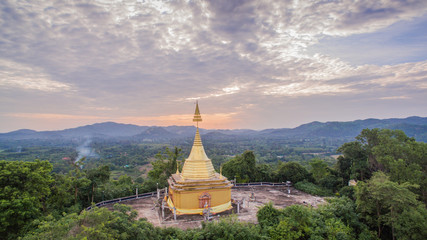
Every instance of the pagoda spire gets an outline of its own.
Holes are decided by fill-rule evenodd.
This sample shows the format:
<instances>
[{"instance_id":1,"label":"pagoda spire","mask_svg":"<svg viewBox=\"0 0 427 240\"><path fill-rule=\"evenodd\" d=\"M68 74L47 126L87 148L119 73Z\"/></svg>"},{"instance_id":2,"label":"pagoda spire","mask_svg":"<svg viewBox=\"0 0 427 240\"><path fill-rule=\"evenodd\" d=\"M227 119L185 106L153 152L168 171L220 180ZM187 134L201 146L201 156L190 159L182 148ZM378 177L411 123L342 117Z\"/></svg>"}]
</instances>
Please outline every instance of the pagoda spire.
<instances>
[{"instance_id":1,"label":"pagoda spire","mask_svg":"<svg viewBox=\"0 0 427 240\"><path fill-rule=\"evenodd\" d=\"M211 160L207 156L204 149L201 139L198 126L198 122L202 121L198 104L196 101L196 108L194 116L193 121L197 123L197 127L195 136L192 148L189 156L186 160L182 169L181 176L187 179L207 179L211 178L215 176L215 171L212 164Z\"/></svg>"},{"instance_id":2,"label":"pagoda spire","mask_svg":"<svg viewBox=\"0 0 427 240\"><path fill-rule=\"evenodd\" d=\"M196 101L196 106L195 113L193 118L193 122L196 122L197 124L197 129L198 127L198 122L201 122L202 120L200 113L199 107L198 105L198 101Z\"/></svg>"}]
</instances>

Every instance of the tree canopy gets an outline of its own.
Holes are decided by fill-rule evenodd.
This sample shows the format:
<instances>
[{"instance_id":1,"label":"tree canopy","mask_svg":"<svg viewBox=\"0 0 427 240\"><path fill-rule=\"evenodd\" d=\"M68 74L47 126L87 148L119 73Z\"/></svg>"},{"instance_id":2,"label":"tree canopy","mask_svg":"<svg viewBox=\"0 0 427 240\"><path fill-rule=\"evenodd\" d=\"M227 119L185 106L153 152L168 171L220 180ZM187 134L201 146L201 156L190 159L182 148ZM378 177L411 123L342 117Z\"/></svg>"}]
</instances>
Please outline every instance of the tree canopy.
<instances>
[{"instance_id":1,"label":"tree canopy","mask_svg":"<svg viewBox=\"0 0 427 240\"><path fill-rule=\"evenodd\" d=\"M33 220L41 216L46 207L46 199L50 194L50 184L54 181L50 173L52 170L52 165L46 161L26 162L12 161L0 161L0 239L13 238L26 226Z\"/></svg>"}]
</instances>

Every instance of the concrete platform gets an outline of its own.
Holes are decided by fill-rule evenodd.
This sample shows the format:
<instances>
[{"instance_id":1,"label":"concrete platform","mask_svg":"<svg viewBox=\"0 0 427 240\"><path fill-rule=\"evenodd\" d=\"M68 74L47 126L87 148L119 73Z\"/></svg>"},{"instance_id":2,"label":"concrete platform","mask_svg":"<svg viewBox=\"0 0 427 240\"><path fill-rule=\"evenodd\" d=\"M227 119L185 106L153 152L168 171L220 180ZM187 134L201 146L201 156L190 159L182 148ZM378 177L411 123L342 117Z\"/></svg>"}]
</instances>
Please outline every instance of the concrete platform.
<instances>
[{"instance_id":1,"label":"concrete platform","mask_svg":"<svg viewBox=\"0 0 427 240\"><path fill-rule=\"evenodd\" d=\"M237 205L233 205L233 209L213 216L213 221L217 220L222 217L232 214L237 214L238 218L241 221L257 223L256 214L259 208L271 201L276 208L283 208L294 204L305 205L316 207L320 204L326 203L325 202L324 198L310 195L306 193L291 188L291 194L287 194L287 187L281 186L257 186L253 187L243 187L233 188L231 192L231 196L234 201L243 202L243 207L241 203L239 214L237 212ZM185 215L177 216L177 221L174 220L172 212L165 208L165 216L162 220L161 204L158 202L156 197L151 198L137 199L122 203L130 206L138 212L138 218L145 218L155 226L168 227L177 227L183 229L201 227L201 222L204 221L204 217L200 215ZM112 209L112 206L107 207Z\"/></svg>"}]
</instances>

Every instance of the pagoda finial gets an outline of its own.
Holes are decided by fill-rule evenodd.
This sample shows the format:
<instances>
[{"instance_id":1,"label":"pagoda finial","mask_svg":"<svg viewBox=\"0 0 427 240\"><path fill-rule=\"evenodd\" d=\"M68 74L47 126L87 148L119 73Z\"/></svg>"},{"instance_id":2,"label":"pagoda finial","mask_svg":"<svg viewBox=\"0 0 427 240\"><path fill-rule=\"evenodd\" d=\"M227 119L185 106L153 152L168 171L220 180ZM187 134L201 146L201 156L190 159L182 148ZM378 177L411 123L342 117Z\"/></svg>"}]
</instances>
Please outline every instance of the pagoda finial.
<instances>
[{"instance_id":1,"label":"pagoda finial","mask_svg":"<svg viewBox=\"0 0 427 240\"><path fill-rule=\"evenodd\" d=\"M201 122L202 120L200 113L200 111L198 105L198 101L196 101L196 107L194 116L193 121L193 122L197 122L197 126L198 126L198 122Z\"/></svg>"}]
</instances>

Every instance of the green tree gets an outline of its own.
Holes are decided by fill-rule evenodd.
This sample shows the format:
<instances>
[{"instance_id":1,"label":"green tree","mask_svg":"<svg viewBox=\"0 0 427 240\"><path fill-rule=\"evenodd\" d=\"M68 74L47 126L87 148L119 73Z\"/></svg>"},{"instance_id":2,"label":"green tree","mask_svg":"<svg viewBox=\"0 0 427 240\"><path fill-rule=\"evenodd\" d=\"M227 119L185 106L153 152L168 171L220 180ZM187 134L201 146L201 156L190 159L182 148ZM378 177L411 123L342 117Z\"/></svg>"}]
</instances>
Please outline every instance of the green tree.
<instances>
[{"instance_id":1,"label":"green tree","mask_svg":"<svg viewBox=\"0 0 427 240\"><path fill-rule=\"evenodd\" d=\"M255 156L253 151L245 151L242 155L238 155L224 164L223 167L223 175L230 179L234 179L235 176L238 182L245 182L254 181L256 178L256 163Z\"/></svg>"},{"instance_id":2,"label":"green tree","mask_svg":"<svg viewBox=\"0 0 427 240\"><path fill-rule=\"evenodd\" d=\"M350 179L364 180L370 177L370 171L368 167L368 157L365 150L362 146L361 142L356 141L343 144L337 151L342 153L344 155L338 157L337 162L337 169L343 179L343 184L347 184Z\"/></svg>"},{"instance_id":3,"label":"green tree","mask_svg":"<svg viewBox=\"0 0 427 240\"><path fill-rule=\"evenodd\" d=\"M102 193L97 196L102 198L102 194L104 195L104 199L112 199L132 195L136 194L135 193L137 187L141 193L143 189L143 188L140 184L136 183L133 182L131 177L127 175L122 175L116 180L111 180L102 185L99 190L98 193Z\"/></svg>"},{"instance_id":4,"label":"green tree","mask_svg":"<svg viewBox=\"0 0 427 240\"><path fill-rule=\"evenodd\" d=\"M166 170L166 174L168 177L176 172L178 164L178 159L182 156L181 149L175 146L173 151L167 151L168 157L168 166Z\"/></svg>"},{"instance_id":5,"label":"green tree","mask_svg":"<svg viewBox=\"0 0 427 240\"><path fill-rule=\"evenodd\" d=\"M311 167L310 171L316 181L317 182L318 182L323 178L324 178L330 174L327 164L322 160L320 159L314 159L309 162L309 163Z\"/></svg>"},{"instance_id":6,"label":"green tree","mask_svg":"<svg viewBox=\"0 0 427 240\"><path fill-rule=\"evenodd\" d=\"M46 211L46 200L50 193L50 185L53 180L50 174L52 170L52 166L48 161L38 161L32 162L10 161L0 161L0 239L12 239L27 225L33 220L41 216L43 211Z\"/></svg>"},{"instance_id":7,"label":"green tree","mask_svg":"<svg viewBox=\"0 0 427 240\"><path fill-rule=\"evenodd\" d=\"M347 198L332 198L328 200L328 204L322 205L317 209L299 205L293 205L280 210L273 207L272 203L267 204L258 210L257 216L261 231L263 233L272 239L363 239L365 240L376 239L376 236L370 232L367 226L362 222L360 217L356 210L354 202Z\"/></svg>"},{"instance_id":8,"label":"green tree","mask_svg":"<svg viewBox=\"0 0 427 240\"><path fill-rule=\"evenodd\" d=\"M412 138L407 137L403 131L397 130L393 130L383 129L378 136L380 143L371 149L380 165L384 166L382 170L390 176L390 180L400 183L408 182L420 185L420 188L413 191L421 195L425 203L427 203L426 195L427 191L427 143L417 142Z\"/></svg>"},{"instance_id":9,"label":"green tree","mask_svg":"<svg viewBox=\"0 0 427 240\"><path fill-rule=\"evenodd\" d=\"M331 215L325 214L321 211L303 206L299 205L293 205L282 209L281 220L277 226L270 228L269 232L271 239L352 239L351 233L352 229L341 221L341 220Z\"/></svg>"},{"instance_id":10,"label":"green tree","mask_svg":"<svg viewBox=\"0 0 427 240\"><path fill-rule=\"evenodd\" d=\"M200 232L193 235L193 239L196 239L196 235L201 237L197 239L233 239L236 240L263 239L259 232L259 227L253 224L238 221L237 216L233 215L222 219L220 221L210 222L206 224L203 221L202 228Z\"/></svg>"},{"instance_id":11,"label":"green tree","mask_svg":"<svg viewBox=\"0 0 427 240\"><path fill-rule=\"evenodd\" d=\"M346 197L335 197L326 199L329 204L324 204L319 206L317 210L320 214L326 218L330 218L339 219L342 223L351 228L350 234L353 239L373 239L377 238L370 232L368 227L362 220L359 212L357 212L356 206L355 202L350 199Z\"/></svg>"},{"instance_id":12,"label":"green tree","mask_svg":"<svg viewBox=\"0 0 427 240\"><path fill-rule=\"evenodd\" d=\"M99 168L95 168L86 170L86 175L88 179L89 179L91 183L90 184L92 189L91 190L91 202L94 202L94 198L96 187L108 181L110 177L110 173L109 166L103 165L105 166L100 166Z\"/></svg>"},{"instance_id":13,"label":"green tree","mask_svg":"<svg viewBox=\"0 0 427 240\"><path fill-rule=\"evenodd\" d=\"M67 184L72 192L73 192L75 205L76 204L80 203L81 207L88 204L85 203L89 203L89 200L85 201L85 197L89 198L88 191L83 191L89 189L90 184L90 180L86 178L85 173L81 172L80 168L76 168L68 173L66 178Z\"/></svg>"},{"instance_id":14,"label":"green tree","mask_svg":"<svg viewBox=\"0 0 427 240\"><path fill-rule=\"evenodd\" d=\"M167 180L172 174L176 172L177 168L177 160L182 156L181 149L175 147L173 151L166 147L164 153L159 153L154 157L158 160L151 162L153 169L148 172L148 179L144 183L144 191L152 191L156 189L157 185L162 188L167 186Z\"/></svg>"},{"instance_id":15,"label":"green tree","mask_svg":"<svg viewBox=\"0 0 427 240\"><path fill-rule=\"evenodd\" d=\"M420 205L404 209L397 219L394 224L395 228L395 235L397 239L406 240L427 239L427 210L424 205Z\"/></svg>"},{"instance_id":16,"label":"green tree","mask_svg":"<svg viewBox=\"0 0 427 240\"><path fill-rule=\"evenodd\" d=\"M84 211L79 215L74 213L57 220L51 217L43 221L39 224L38 228L26 235L23 239L27 240L36 239L119 239L123 240L140 239L161 239L160 231L144 219L136 220L137 213L128 206L117 204L114 207L115 211L111 211L106 208L94 208L89 211Z\"/></svg>"},{"instance_id":17,"label":"green tree","mask_svg":"<svg viewBox=\"0 0 427 240\"><path fill-rule=\"evenodd\" d=\"M276 177L271 165L269 164L265 164L265 163L263 164L256 164L255 177L255 181L258 182L268 182L275 181Z\"/></svg>"},{"instance_id":18,"label":"green tree","mask_svg":"<svg viewBox=\"0 0 427 240\"><path fill-rule=\"evenodd\" d=\"M48 212L52 214L56 217L61 216L61 213L66 212L75 211L77 212L81 210L79 204L75 205L73 190L70 186L69 180L66 175L62 174L51 174L54 180L51 184L50 189L51 189L51 193L47 200L47 204ZM73 208L73 205L77 207L77 209Z\"/></svg>"},{"instance_id":19,"label":"green tree","mask_svg":"<svg viewBox=\"0 0 427 240\"><path fill-rule=\"evenodd\" d=\"M420 195L425 204L427 201L427 143L417 142L412 138L407 137L404 132L400 130L378 129L364 129L356 138L357 141L345 144L338 149L344 155L338 158L337 169L340 175L347 180L349 173L351 178L355 177L359 180L367 179L376 171L382 171L389 175L391 180L400 183L408 182L420 185L420 187L411 190ZM351 166L351 170L348 170L347 166Z\"/></svg>"},{"instance_id":20,"label":"green tree","mask_svg":"<svg viewBox=\"0 0 427 240\"><path fill-rule=\"evenodd\" d=\"M311 209L305 207L300 205L293 205L283 209L281 215L281 220L277 226L270 229L270 235L272 239L308 239L312 232L312 224L313 218Z\"/></svg>"},{"instance_id":21,"label":"green tree","mask_svg":"<svg viewBox=\"0 0 427 240\"><path fill-rule=\"evenodd\" d=\"M389 180L389 177L382 172L376 172L370 180L365 183L363 182L359 182L356 188L356 202L358 208L361 212L369 225L377 227L378 237L386 236L389 234L394 239L398 236L406 235L406 231L400 226L409 220L402 221L401 217L403 213L407 220L417 216L408 214L409 213L413 213L415 209L421 208L421 203L417 199L417 195L412 192L410 188L415 188L418 186L406 182L401 184ZM384 233L383 230L385 226L389 227L391 232L389 233ZM426 217L420 225L422 226L426 224ZM427 236L425 235L423 239Z\"/></svg>"},{"instance_id":22,"label":"green tree","mask_svg":"<svg viewBox=\"0 0 427 240\"><path fill-rule=\"evenodd\" d=\"M339 173L335 170L331 168L329 168L325 161L320 159L312 159L309 163L311 167L310 172L314 178L316 183L323 188L330 190L328 191L336 192L343 184L342 178L338 177Z\"/></svg>"},{"instance_id":23,"label":"green tree","mask_svg":"<svg viewBox=\"0 0 427 240\"><path fill-rule=\"evenodd\" d=\"M280 222L281 217L281 213L278 209L274 208L273 203L269 202L258 210L257 213L257 218L258 222L262 228L267 228L275 226Z\"/></svg>"},{"instance_id":24,"label":"green tree","mask_svg":"<svg viewBox=\"0 0 427 240\"><path fill-rule=\"evenodd\" d=\"M360 142L368 158L368 164L371 171L372 172L380 170L384 169L383 168L383 167L376 159L376 157L373 152L373 148L379 144L380 144L379 135L381 130L376 128L374 129L363 129L360 134L356 137L356 140Z\"/></svg>"},{"instance_id":25,"label":"green tree","mask_svg":"<svg viewBox=\"0 0 427 240\"><path fill-rule=\"evenodd\" d=\"M298 163L296 162L291 162L283 163L283 162L279 164L278 169L276 176L277 176L276 181L280 182L287 181L291 181L292 183L296 183L305 180L310 181L312 177L306 169Z\"/></svg>"}]
</instances>

